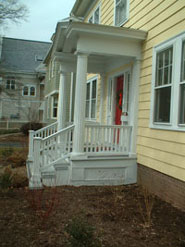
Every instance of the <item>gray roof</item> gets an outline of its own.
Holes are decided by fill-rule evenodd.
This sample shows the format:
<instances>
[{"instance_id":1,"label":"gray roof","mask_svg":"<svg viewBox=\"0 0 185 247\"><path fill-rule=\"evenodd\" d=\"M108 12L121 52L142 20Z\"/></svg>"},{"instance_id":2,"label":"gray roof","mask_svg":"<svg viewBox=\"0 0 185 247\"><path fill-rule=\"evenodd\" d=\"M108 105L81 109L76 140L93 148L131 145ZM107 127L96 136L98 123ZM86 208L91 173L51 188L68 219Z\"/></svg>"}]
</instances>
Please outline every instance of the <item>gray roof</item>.
<instances>
[{"instance_id":1,"label":"gray roof","mask_svg":"<svg viewBox=\"0 0 185 247\"><path fill-rule=\"evenodd\" d=\"M51 45L51 43L47 42L34 41L18 39L11 38L7 38L3 37L2 48L2 50L0 62L0 70L2 71L23 72L35 72L37 67L38 67L47 54L48 51Z\"/></svg>"}]
</instances>

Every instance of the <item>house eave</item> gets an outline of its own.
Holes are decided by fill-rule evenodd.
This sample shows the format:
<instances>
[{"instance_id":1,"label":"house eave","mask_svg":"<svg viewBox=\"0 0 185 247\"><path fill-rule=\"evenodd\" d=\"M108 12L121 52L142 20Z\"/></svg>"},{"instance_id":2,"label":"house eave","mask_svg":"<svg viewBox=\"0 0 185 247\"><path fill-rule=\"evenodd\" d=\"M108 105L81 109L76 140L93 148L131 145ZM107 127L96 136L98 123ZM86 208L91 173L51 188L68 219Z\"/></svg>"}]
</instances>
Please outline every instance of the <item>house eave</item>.
<instances>
[{"instance_id":1,"label":"house eave","mask_svg":"<svg viewBox=\"0 0 185 247\"><path fill-rule=\"evenodd\" d=\"M98 0L76 0L76 1L70 13L70 16L83 17L85 17L86 13L87 15L88 10L92 8L92 6L96 4L97 1L98 3Z\"/></svg>"}]
</instances>

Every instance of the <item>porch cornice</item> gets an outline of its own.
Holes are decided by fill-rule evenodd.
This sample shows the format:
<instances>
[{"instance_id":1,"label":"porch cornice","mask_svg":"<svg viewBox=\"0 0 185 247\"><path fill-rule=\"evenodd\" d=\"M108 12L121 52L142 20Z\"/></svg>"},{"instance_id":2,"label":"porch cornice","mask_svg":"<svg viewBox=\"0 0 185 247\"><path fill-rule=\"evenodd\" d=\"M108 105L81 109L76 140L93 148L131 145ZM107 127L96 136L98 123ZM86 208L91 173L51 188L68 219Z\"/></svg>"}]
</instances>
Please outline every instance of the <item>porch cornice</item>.
<instances>
[{"instance_id":1,"label":"porch cornice","mask_svg":"<svg viewBox=\"0 0 185 247\"><path fill-rule=\"evenodd\" d=\"M85 34L92 35L107 36L116 38L127 39L131 39L137 41L143 41L145 40L147 36L147 32L142 30L130 29L132 28L119 27L104 25L97 24L93 24L82 22L73 22L69 24L66 30L66 38L69 38L70 36L78 33L79 34Z\"/></svg>"}]
</instances>

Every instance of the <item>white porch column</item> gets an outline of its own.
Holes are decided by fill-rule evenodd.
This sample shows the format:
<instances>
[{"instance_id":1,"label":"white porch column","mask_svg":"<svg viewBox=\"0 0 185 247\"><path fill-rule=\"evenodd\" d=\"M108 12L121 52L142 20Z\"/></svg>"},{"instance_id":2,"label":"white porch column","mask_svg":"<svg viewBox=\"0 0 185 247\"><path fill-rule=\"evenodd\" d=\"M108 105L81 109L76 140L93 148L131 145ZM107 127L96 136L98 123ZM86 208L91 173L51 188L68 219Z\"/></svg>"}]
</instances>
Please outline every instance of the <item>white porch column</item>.
<instances>
[{"instance_id":1,"label":"white porch column","mask_svg":"<svg viewBox=\"0 0 185 247\"><path fill-rule=\"evenodd\" d=\"M101 75L100 73L101 79L100 94L100 106L99 115L100 113L99 118L99 120L102 125L103 122L103 113L104 103L103 105L104 101L104 93L105 89L104 91L105 83L105 75L103 72Z\"/></svg>"},{"instance_id":2,"label":"white porch column","mask_svg":"<svg viewBox=\"0 0 185 247\"><path fill-rule=\"evenodd\" d=\"M84 132L85 126L85 112L86 102L85 104L86 98L86 90L87 84L86 86L87 76L87 69L88 55L86 54L77 54L77 64L76 85L75 96L74 117L74 123L75 127L74 132L73 153L78 155L84 153L84 144L85 130Z\"/></svg>"},{"instance_id":3,"label":"white porch column","mask_svg":"<svg viewBox=\"0 0 185 247\"><path fill-rule=\"evenodd\" d=\"M131 143L130 154L132 155L136 155L137 136L138 126L138 112L139 90L140 72L140 67L141 61L139 60L135 60L133 65L132 76L132 94L131 98L132 100L132 104L130 116L132 116L131 123L132 127L133 126L132 130L131 139Z\"/></svg>"},{"instance_id":4,"label":"white porch column","mask_svg":"<svg viewBox=\"0 0 185 247\"><path fill-rule=\"evenodd\" d=\"M65 127L66 123L66 103L67 87L67 73L62 71L61 70L60 77L59 91L58 106L58 114L57 118L58 122L58 130L63 129Z\"/></svg>"}]
</instances>

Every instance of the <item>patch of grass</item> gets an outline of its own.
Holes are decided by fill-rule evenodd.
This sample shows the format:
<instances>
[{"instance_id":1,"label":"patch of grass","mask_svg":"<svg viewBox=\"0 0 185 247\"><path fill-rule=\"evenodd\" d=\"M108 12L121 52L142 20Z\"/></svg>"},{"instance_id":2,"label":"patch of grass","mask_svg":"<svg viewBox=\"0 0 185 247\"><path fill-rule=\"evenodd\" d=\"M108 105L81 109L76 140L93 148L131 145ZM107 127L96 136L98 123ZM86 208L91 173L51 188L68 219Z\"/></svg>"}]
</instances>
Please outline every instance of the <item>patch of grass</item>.
<instances>
[{"instance_id":1,"label":"patch of grass","mask_svg":"<svg viewBox=\"0 0 185 247\"><path fill-rule=\"evenodd\" d=\"M0 131L0 135L9 134L18 133L21 131L18 129L13 129L9 130L5 129L1 129Z\"/></svg>"}]
</instances>

